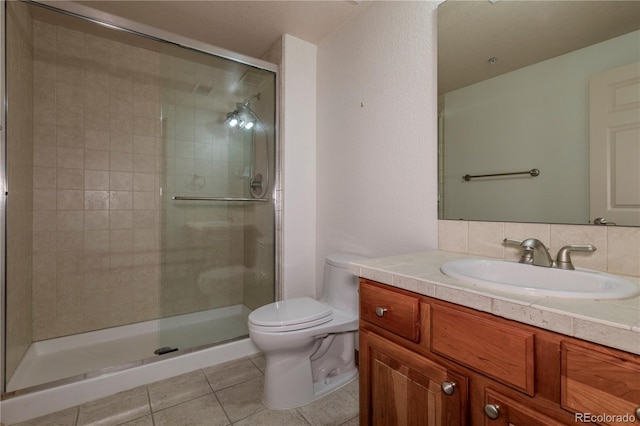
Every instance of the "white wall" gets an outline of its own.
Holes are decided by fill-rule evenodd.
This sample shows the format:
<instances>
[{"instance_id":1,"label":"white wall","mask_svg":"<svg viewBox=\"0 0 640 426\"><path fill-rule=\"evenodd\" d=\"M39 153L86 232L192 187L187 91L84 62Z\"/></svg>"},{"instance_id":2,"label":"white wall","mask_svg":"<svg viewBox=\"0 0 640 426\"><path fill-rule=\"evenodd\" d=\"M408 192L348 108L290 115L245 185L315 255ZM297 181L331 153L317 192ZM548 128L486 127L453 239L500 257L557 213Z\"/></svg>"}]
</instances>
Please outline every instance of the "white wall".
<instances>
[{"instance_id":1,"label":"white wall","mask_svg":"<svg viewBox=\"0 0 640 426\"><path fill-rule=\"evenodd\" d=\"M335 251L344 251L369 256L382 256L437 248L437 103L435 2L374 2L318 46L317 162L317 256L316 267L318 296L322 285L322 267L326 254Z\"/></svg>"},{"instance_id":2,"label":"white wall","mask_svg":"<svg viewBox=\"0 0 640 426\"><path fill-rule=\"evenodd\" d=\"M282 92L281 103L282 133L281 159L283 166L282 185L285 196L283 198L283 227L284 235L282 259L283 265L282 271L283 299L302 296L315 296L316 234L316 171L316 46L286 34L283 38L283 51L281 70Z\"/></svg>"},{"instance_id":3,"label":"white wall","mask_svg":"<svg viewBox=\"0 0 640 426\"><path fill-rule=\"evenodd\" d=\"M638 61L640 54L638 48L640 30L554 58L448 93L444 95L445 119L445 218L460 219L545 222L550 223L589 223L589 79L593 75L612 68ZM465 182L460 178L466 174L484 174L527 170L540 168L540 177L532 178L487 179Z\"/></svg>"}]
</instances>

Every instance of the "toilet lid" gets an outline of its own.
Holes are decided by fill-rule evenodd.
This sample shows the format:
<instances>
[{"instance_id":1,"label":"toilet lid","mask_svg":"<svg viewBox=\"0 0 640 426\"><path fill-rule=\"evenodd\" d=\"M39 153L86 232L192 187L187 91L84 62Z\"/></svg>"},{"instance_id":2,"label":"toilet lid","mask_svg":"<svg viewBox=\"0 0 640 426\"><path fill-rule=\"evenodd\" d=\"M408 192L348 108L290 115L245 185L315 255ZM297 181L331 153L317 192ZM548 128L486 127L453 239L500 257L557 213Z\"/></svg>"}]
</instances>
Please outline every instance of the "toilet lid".
<instances>
[{"instance_id":1,"label":"toilet lid","mask_svg":"<svg viewBox=\"0 0 640 426\"><path fill-rule=\"evenodd\" d=\"M332 308L309 297L300 297L273 303L261 307L253 311L249 316L249 320L252 324L264 327L271 327L278 328L278 331L287 331L305 328L321 324L332 320Z\"/></svg>"}]
</instances>

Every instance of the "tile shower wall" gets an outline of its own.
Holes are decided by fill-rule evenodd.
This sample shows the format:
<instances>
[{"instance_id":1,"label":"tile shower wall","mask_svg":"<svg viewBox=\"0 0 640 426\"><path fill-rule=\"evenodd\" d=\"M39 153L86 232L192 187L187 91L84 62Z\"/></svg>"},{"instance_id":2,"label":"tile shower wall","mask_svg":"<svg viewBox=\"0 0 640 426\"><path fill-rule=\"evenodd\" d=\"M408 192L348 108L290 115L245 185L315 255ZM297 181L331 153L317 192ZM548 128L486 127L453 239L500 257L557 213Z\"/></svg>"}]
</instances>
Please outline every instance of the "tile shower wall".
<instances>
[{"instance_id":1,"label":"tile shower wall","mask_svg":"<svg viewBox=\"0 0 640 426\"><path fill-rule=\"evenodd\" d=\"M32 166L33 149L32 140L33 35L31 18L24 8L17 2L8 2L6 11L7 15L7 72L14 77L7 81L7 92L11 101L9 105L8 126L11 130L7 134L7 183L11 190L7 202L7 219L12 225L7 231L7 303L18 308L7 311L6 332L6 374L10 377L32 340L32 304L31 300L32 284L32 203L33 199Z\"/></svg>"},{"instance_id":2,"label":"tile shower wall","mask_svg":"<svg viewBox=\"0 0 640 426\"><path fill-rule=\"evenodd\" d=\"M158 284L159 256L158 252L159 202L157 193L160 159L160 92L158 84L160 55L98 37L34 20L35 57L34 72L34 246L34 290L34 341L152 318L158 314Z\"/></svg>"},{"instance_id":3,"label":"tile shower wall","mask_svg":"<svg viewBox=\"0 0 640 426\"><path fill-rule=\"evenodd\" d=\"M189 191L204 191L224 196L239 183L233 177L245 154L230 147L228 132L212 125L225 118L212 112L210 99L191 92L195 84L217 73L214 68L47 23L34 21L35 52L33 186L34 195L33 324L34 341L242 302L242 278L246 271L241 268L246 227L242 225L245 214L243 207L207 208L190 202L181 204L170 199L169 194L189 195ZM222 278L212 275L222 271Z\"/></svg>"},{"instance_id":4,"label":"tile shower wall","mask_svg":"<svg viewBox=\"0 0 640 426\"><path fill-rule=\"evenodd\" d=\"M540 239L550 250L553 255L563 246L569 244L592 244L597 248L597 252L589 253L573 252L571 255L573 263L578 267L631 276L640 276L640 227L541 224L439 220L439 250L484 256L517 260L520 254L518 247L504 246L502 242L504 238L522 239L530 237Z\"/></svg>"}]
</instances>

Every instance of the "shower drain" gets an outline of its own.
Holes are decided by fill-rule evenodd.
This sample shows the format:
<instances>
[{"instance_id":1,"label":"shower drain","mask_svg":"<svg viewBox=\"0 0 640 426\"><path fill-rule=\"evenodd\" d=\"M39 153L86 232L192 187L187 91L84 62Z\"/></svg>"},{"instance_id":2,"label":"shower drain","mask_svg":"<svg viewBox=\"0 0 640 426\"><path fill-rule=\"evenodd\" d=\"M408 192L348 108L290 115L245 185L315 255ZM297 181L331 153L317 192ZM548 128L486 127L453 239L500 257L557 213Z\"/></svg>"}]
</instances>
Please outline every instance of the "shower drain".
<instances>
[{"instance_id":1,"label":"shower drain","mask_svg":"<svg viewBox=\"0 0 640 426\"><path fill-rule=\"evenodd\" d=\"M157 349L154 351L154 354L158 355L162 355L176 351L178 351L178 348L166 347L162 347Z\"/></svg>"}]
</instances>

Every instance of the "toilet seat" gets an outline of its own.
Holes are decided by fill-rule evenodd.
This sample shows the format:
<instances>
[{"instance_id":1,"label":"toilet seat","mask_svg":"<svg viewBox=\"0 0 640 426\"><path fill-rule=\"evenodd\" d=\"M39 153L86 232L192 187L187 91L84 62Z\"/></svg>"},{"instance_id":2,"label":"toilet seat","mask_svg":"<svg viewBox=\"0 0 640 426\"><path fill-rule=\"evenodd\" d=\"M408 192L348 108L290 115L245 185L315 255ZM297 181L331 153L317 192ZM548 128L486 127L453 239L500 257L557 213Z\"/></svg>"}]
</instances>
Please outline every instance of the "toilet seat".
<instances>
[{"instance_id":1,"label":"toilet seat","mask_svg":"<svg viewBox=\"0 0 640 426\"><path fill-rule=\"evenodd\" d=\"M252 329L268 332L274 332L293 331L312 327L329 322L333 319L333 312L332 308L309 297L300 297L272 303L261 307L253 311L249 316L249 325Z\"/></svg>"}]
</instances>

